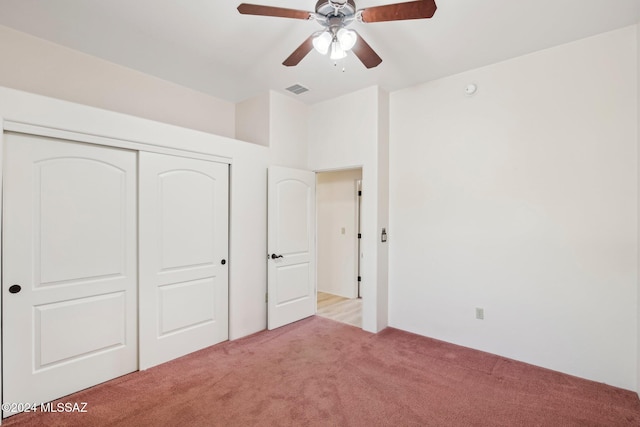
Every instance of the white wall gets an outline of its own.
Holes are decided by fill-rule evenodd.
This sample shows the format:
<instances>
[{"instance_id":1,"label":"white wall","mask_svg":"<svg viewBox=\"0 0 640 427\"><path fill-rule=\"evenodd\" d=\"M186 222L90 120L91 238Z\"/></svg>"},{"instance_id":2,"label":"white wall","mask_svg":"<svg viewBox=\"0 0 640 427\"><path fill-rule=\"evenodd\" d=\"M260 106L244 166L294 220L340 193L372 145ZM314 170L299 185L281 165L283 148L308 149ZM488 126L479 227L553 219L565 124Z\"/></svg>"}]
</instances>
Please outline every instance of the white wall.
<instances>
[{"instance_id":1,"label":"white wall","mask_svg":"<svg viewBox=\"0 0 640 427\"><path fill-rule=\"evenodd\" d=\"M389 132L390 98L387 92L379 90L378 99L378 139L377 143L378 179L377 233L377 292L379 296L377 300L377 330L381 330L388 326L389 262L389 241L391 234L389 226ZM383 243L381 236L381 229L386 229L387 241Z\"/></svg>"},{"instance_id":2,"label":"white wall","mask_svg":"<svg viewBox=\"0 0 640 427\"><path fill-rule=\"evenodd\" d=\"M638 170L636 28L630 27L392 93L391 98L390 166L390 322L391 326L628 389L636 390L638 339ZM465 97L463 88L472 81L480 88L474 97ZM484 307L486 320L475 320L474 307Z\"/></svg>"},{"instance_id":3,"label":"white wall","mask_svg":"<svg viewBox=\"0 0 640 427\"><path fill-rule=\"evenodd\" d=\"M270 165L274 165L302 169L308 169L307 161L308 139L307 127L310 107L290 97L270 90L269 94L270 100L270 132L269 136L270 156Z\"/></svg>"},{"instance_id":4,"label":"white wall","mask_svg":"<svg viewBox=\"0 0 640 427\"><path fill-rule=\"evenodd\" d=\"M357 298L357 275L358 245L357 236L358 212L357 181L361 179L362 173L361 169L319 173L316 182L317 236L317 290L347 298Z\"/></svg>"},{"instance_id":5,"label":"white wall","mask_svg":"<svg viewBox=\"0 0 640 427\"><path fill-rule=\"evenodd\" d=\"M362 167L362 197L361 226L363 235L361 240L363 257L361 261L361 293L363 297L363 329L376 332L387 325L386 312L379 313L379 308L387 305L387 297L383 283L378 281L378 264L385 261L378 259L379 223L379 197L380 185L378 179L379 171L378 146L381 142L379 121L380 105L388 95L377 87L371 87L344 96L312 105L309 109L309 128L308 165L311 170L322 171L357 168ZM327 117L339 117L338 124L333 127Z\"/></svg>"},{"instance_id":6,"label":"white wall","mask_svg":"<svg viewBox=\"0 0 640 427\"><path fill-rule=\"evenodd\" d=\"M270 117L270 97L268 92L260 95L243 101L236 104L235 115L235 138L239 140L253 143L265 146L269 146L269 133L270 127L269 123Z\"/></svg>"},{"instance_id":7,"label":"white wall","mask_svg":"<svg viewBox=\"0 0 640 427\"><path fill-rule=\"evenodd\" d=\"M0 85L78 103L97 107L229 137L233 137L235 133L235 105L231 103L185 87L58 45L0 25L0 56L3 64L0 68Z\"/></svg>"},{"instance_id":8,"label":"white wall","mask_svg":"<svg viewBox=\"0 0 640 427\"><path fill-rule=\"evenodd\" d=\"M307 169L307 138L308 106L292 98L274 91L270 91L236 104L236 138L240 140L250 142L269 147L269 164L274 165L302 169Z\"/></svg>"},{"instance_id":9,"label":"white wall","mask_svg":"<svg viewBox=\"0 0 640 427\"><path fill-rule=\"evenodd\" d=\"M232 162L230 186L230 254L229 261L230 275L230 338L235 339L262 330L266 327L266 306L264 300L266 289L266 266L265 259L266 237L266 173L268 150L264 147L135 117L53 99L0 87L0 117L7 119L97 135L208 153L230 158Z\"/></svg>"}]
</instances>

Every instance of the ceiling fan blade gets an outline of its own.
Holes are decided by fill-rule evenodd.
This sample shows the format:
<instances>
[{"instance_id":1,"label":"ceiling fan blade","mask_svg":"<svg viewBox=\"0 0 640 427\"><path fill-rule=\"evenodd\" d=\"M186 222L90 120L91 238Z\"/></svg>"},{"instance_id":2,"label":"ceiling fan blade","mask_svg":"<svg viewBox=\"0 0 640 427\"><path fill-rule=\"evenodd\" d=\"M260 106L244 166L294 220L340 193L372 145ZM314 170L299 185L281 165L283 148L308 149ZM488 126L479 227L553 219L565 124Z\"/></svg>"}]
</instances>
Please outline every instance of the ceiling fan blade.
<instances>
[{"instance_id":1,"label":"ceiling fan blade","mask_svg":"<svg viewBox=\"0 0 640 427\"><path fill-rule=\"evenodd\" d=\"M437 8L434 0L420 0L373 7L362 10L362 18L363 22L367 23L402 20L419 19L431 18L434 14Z\"/></svg>"},{"instance_id":2,"label":"ceiling fan blade","mask_svg":"<svg viewBox=\"0 0 640 427\"><path fill-rule=\"evenodd\" d=\"M242 14L289 18L305 20L310 18L311 13L306 11L300 10L275 7L260 5L241 3L237 9Z\"/></svg>"},{"instance_id":3,"label":"ceiling fan blade","mask_svg":"<svg viewBox=\"0 0 640 427\"><path fill-rule=\"evenodd\" d=\"M373 68L379 65L383 61L378 55L362 37L358 34L356 43L352 49L353 52L364 65L367 69Z\"/></svg>"},{"instance_id":4,"label":"ceiling fan blade","mask_svg":"<svg viewBox=\"0 0 640 427\"><path fill-rule=\"evenodd\" d=\"M314 36L312 34L283 62L283 65L288 66L296 66L313 48L313 40Z\"/></svg>"}]
</instances>

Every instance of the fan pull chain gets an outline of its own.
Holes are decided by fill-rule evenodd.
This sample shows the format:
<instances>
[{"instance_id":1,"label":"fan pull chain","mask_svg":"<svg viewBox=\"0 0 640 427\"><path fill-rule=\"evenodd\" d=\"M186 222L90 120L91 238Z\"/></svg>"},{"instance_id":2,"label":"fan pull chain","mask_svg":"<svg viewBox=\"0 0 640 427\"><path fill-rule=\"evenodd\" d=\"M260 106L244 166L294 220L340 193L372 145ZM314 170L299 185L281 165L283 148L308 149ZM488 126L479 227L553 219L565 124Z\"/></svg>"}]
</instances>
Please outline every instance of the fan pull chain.
<instances>
[{"instance_id":1,"label":"fan pull chain","mask_svg":"<svg viewBox=\"0 0 640 427\"><path fill-rule=\"evenodd\" d=\"M338 62L341 62L341 71L342 73L346 72L345 60L344 58L339 60L334 61L334 67L338 68Z\"/></svg>"}]
</instances>

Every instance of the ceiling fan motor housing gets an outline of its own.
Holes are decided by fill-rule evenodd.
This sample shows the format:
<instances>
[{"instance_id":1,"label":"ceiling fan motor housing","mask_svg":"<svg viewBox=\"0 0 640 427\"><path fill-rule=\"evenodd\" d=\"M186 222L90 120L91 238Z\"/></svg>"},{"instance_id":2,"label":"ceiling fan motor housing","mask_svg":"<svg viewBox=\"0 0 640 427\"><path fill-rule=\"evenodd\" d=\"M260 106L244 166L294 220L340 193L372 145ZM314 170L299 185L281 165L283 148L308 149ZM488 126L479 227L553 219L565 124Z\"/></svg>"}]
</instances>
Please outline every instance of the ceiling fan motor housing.
<instances>
[{"instance_id":1,"label":"ceiling fan motor housing","mask_svg":"<svg viewBox=\"0 0 640 427\"><path fill-rule=\"evenodd\" d=\"M356 8L354 0L348 0L345 2L325 0L321 0L316 3L315 9L317 14L325 16L330 16L334 15L336 10L335 6L340 6L339 13L345 16L350 16L356 14Z\"/></svg>"}]
</instances>

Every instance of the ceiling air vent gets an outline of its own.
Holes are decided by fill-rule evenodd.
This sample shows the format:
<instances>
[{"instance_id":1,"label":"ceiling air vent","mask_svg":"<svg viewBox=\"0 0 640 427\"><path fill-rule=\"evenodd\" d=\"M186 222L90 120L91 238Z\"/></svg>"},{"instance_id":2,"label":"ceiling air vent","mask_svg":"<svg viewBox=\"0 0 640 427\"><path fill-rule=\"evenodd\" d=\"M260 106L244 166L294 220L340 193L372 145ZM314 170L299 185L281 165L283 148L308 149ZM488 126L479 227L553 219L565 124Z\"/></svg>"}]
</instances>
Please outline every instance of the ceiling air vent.
<instances>
[{"instance_id":1,"label":"ceiling air vent","mask_svg":"<svg viewBox=\"0 0 640 427\"><path fill-rule=\"evenodd\" d=\"M299 95L305 92L309 91L309 89L299 84L296 84L285 89L297 95Z\"/></svg>"}]
</instances>

